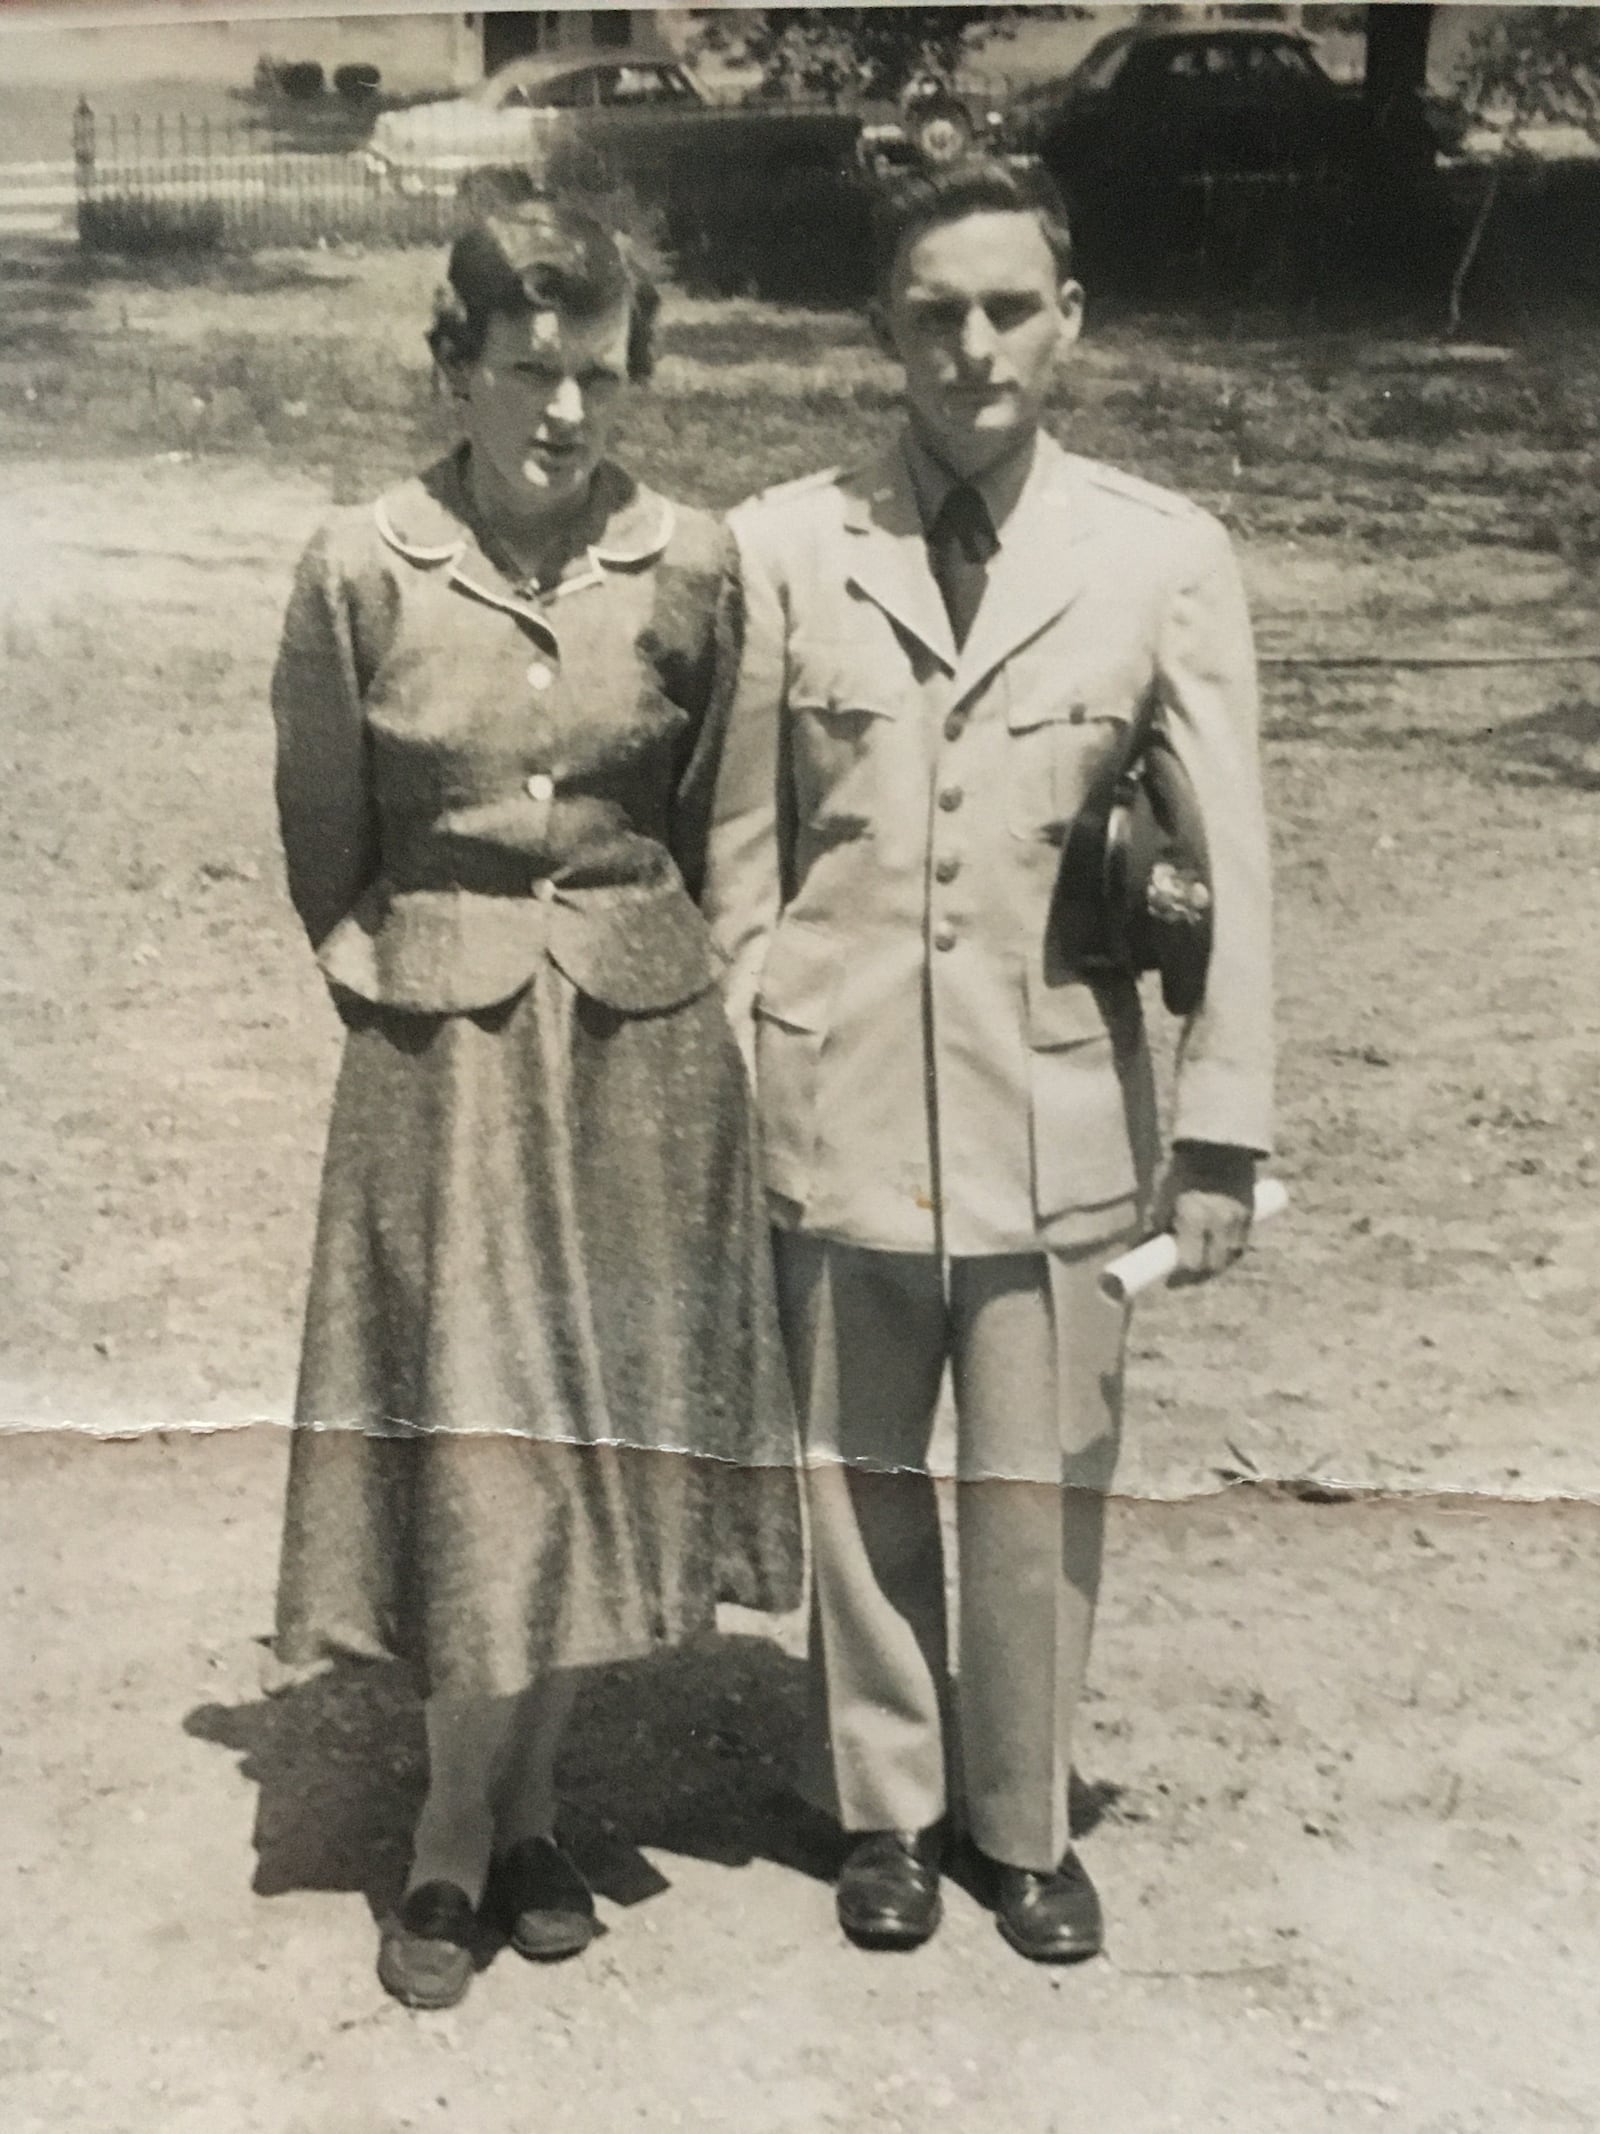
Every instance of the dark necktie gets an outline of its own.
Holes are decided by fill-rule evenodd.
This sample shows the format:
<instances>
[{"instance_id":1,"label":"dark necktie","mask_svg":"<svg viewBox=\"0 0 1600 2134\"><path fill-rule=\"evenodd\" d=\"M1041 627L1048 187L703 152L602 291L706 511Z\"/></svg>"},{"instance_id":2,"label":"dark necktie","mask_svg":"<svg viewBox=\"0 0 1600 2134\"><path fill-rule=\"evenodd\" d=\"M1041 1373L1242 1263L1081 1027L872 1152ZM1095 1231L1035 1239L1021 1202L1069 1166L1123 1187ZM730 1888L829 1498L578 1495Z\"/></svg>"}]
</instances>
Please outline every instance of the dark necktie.
<instances>
[{"instance_id":1,"label":"dark necktie","mask_svg":"<svg viewBox=\"0 0 1600 2134\"><path fill-rule=\"evenodd\" d=\"M949 491L927 536L930 566L943 598L957 646L964 645L986 589L989 564L999 544L983 495L970 483L960 483Z\"/></svg>"}]
</instances>

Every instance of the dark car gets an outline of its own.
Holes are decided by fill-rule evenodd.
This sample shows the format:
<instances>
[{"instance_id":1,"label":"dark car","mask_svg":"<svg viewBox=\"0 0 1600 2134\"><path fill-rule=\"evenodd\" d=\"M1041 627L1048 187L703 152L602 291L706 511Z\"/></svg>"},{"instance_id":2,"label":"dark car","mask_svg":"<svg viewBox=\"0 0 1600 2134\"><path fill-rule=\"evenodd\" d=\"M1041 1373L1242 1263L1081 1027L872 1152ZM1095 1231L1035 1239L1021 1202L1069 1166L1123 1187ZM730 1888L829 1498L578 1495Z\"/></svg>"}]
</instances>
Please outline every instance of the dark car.
<instances>
[{"instance_id":1,"label":"dark car","mask_svg":"<svg viewBox=\"0 0 1600 2134\"><path fill-rule=\"evenodd\" d=\"M1104 195L1107 189L1204 177L1316 170L1351 161L1364 124L1359 97L1336 84L1321 67L1309 39L1289 30L1242 24L1206 27L1123 28L1102 38L1069 76L1015 97L1008 115L1013 147L1037 154L1069 196L1081 202Z\"/></svg>"},{"instance_id":2,"label":"dark car","mask_svg":"<svg viewBox=\"0 0 1600 2134\"><path fill-rule=\"evenodd\" d=\"M1243 285L1269 274L1310 282L1392 203L1420 201L1451 138L1450 112L1429 97L1369 108L1359 84L1336 83L1322 66L1310 38L1278 25L1219 23L1120 28L1100 40L1070 75L1015 96L1007 116L1010 145L1041 160L1065 196L1088 271L1098 280L1184 262Z\"/></svg>"}]
</instances>

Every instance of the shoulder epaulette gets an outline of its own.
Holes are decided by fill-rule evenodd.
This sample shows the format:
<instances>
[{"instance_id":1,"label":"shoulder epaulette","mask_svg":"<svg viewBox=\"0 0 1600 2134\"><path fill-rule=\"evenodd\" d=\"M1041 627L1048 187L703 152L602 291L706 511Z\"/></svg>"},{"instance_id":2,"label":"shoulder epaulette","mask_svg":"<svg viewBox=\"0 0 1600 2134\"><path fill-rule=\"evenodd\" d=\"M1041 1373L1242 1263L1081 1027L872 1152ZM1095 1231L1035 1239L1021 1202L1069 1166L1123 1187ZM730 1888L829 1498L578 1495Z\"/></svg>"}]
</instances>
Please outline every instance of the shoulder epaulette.
<instances>
[{"instance_id":1,"label":"shoulder epaulette","mask_svg":"<svg viewBox=\"0 0 1600 2134\"><path fill-rule=\"evenodd\" d=\"M1182 494L1111 466L1091 461L1085 468L1087 479L1096 487L1169 516L1180 517L1204 517L1203 508Z\"/></svg>"}]
</instances>

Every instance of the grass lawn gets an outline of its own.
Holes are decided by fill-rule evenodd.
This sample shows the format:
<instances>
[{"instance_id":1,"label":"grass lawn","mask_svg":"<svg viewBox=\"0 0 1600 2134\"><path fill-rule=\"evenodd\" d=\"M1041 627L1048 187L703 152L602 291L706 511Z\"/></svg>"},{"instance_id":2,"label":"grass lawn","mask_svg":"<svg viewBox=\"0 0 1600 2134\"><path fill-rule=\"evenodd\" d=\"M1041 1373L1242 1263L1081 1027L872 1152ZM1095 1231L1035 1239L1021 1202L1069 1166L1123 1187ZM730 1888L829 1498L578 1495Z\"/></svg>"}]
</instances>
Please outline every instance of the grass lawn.
<instances>
[{"instance_id":1,"label":"grass lawn","mask_svg":"<svg viewBox=\"0 0 1600 2134\"><path fill-rule=\"evenodd\" d=\"M153 1404L199 1415L233 1369L227 1411L281 1411L302 1265L329 1033L283 907L267 807L262 698L288 567L325 499L370 495L451 437L453 405L433 391L422 337L440 262L430 253L273 255L163 282L93 272L46 250L8 263L0 344L0 445L25 534L3 607L22 807L7 834L28 950L13 1004L27 1028L5 1059L18 1098L61 1104L95 1134L56 1133L25 1173L37 1188L82 1161L87 1194L114 1115L90 1068L123 1011L164 1020L116 1058L134 1114L169 1103L171 1072L215 1069L235 1014L236 1070L263 1063L246 1098L232 1077L174 1121L169 1144L134 1135L113 1163L170 1163L171 1218L186 1239L210 1217L195 1179L292 1143L298 1171L268 1163L273 1283L231 1298L185 1279L187 1243L173 1248L160 1312L131 1307L115 1343L147 1354ZM1600 1100L1586 1048L1596 1017L1592 810L1600 773L1595 665L1477 670L1266 669L1266 727L1282 900L1286 1168L1302 1208L1283 1229L1282 1263L1148 1324L1152 1396L1177 1401L1197 1431L1186 1473L1219 1463L1204 1418L1224 1415L1248 1324L1266 1464L1476 1480L1527 1461L1494 1452L1511 1388L1577 1399L1578 1359L1540 1332L1572 1235L1590 1236ZM1591 569L1600 541L1600 342L1570 331L1515 349L1198 330L1122 315L1088 336L1064 378L1054 421L1070 444L1198 496L1240 537L1264 651L1279 656L1600 647ZM664 489L713 506L863 449L896 421L894 380L856 317L669 296L657 379L631 410L631 459ZM19 1384L62 1414L102 1400L95 1354L53 1355L68 1290L24 1235L9 1335ZM133 989L114 957L94 1013L63 1021L48 999L61 964L121 940L160 959L161 979ZM1399 1356L1347 1355L1360 1319L1330 1319L1322 1287L1333 1268L1363 1306L1407 1326ZM263 1346L224 1364L209 1338L173 1345L171 1327L227 1322L234 1304ZM201 1013L226 970L265 960L266 992ZM1541 1444L1541 1472L1589 1471L1584 1445ZM89 1235L71 1244L115 1293L123 1279ZM239 1147L234 1102L263 1107L261 1134ZM1438 1415L1419 1439L1409 1407L1424 1377ZM288 1019L289 1052L242 1034ZM1404 1410L1405 1428L1377 1429L1370 1402Z\"/></svg>"},{"instance_id":2,"label":"grass lawn","mask_svg":"<svg viewBox=\"0 0 1600 2134\"><path fill-rule=\"evenodd\" d=\"M1075 448L1199 495L1243 535L1345 541L1356 558L1378 548L1419 557L1466 543L1561 554L1578 563L1600 549L1600 347L1590 333L1557 326L1521 346L1474 349L1361 333L1296 336L1246 319L1206 331L1122 311L1102 322L1091 312L1090 331L1063 380L1054 416ZM362 489L406 466L449 426L449 405L434 393L422 337L441 263L432 251L278 253L150 276L84 266L51 250L0 262L0 452L187 453L253 458ZM721 508L757 486L860 452L862 436L894 420L894 380L856 315L668 297L659 378L632 415L633 456L643 472L673 491Z\"/></svg>"}]
</instances>

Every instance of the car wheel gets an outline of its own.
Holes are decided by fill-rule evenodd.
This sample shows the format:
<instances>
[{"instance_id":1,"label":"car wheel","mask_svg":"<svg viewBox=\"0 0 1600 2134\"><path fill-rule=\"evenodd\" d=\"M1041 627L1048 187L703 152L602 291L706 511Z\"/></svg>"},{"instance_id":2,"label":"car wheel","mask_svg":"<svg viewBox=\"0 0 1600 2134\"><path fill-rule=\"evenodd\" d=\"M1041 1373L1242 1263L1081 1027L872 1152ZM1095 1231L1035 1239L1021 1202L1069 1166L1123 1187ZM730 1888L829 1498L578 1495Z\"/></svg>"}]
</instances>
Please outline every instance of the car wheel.
<instances>
[{"instance_id":1,"label":"car wheel","mask_svg":"<svg viewBox=\"0 0 1600 2134\"><path fill-rule=\"evenodd\" d=\"M955 162L970 150L974 136L973 122L965 107L954 101L929 110L917 118L913 131L913 138L919 153L926 162L939 165Z\"/></svg>"}]
</instances>

